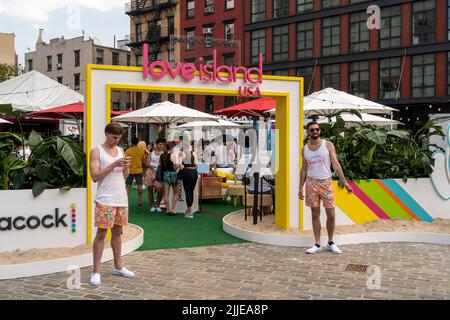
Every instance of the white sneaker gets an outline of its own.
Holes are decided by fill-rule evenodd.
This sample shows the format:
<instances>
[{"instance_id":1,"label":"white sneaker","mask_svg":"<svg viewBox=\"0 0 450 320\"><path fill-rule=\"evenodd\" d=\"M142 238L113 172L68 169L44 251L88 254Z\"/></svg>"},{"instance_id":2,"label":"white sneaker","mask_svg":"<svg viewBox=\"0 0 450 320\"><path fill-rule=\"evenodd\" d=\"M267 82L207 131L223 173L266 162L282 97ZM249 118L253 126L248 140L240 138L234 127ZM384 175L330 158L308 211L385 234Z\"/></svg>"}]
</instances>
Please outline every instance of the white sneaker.
<instances>
[{"instance_id":1,"label":"white sneaker","mask_svg":"<svg viewBox=\"0 0 450 320\"><path fill-rule=\"evenodd\" d=\"M97 286L101 284L101 275L98 273L93 273L91 274L90 283L92 285Z\"/></svg>"},{"instance_id":2,"label":"white sneaker","mask_svg":"<svg viewBox=\"0 0 450 320\"><path fill-rule=\"evenodd\" d=\"M314 246L306 250L306 253L309 254L313 254L317 253L321 251L321 247L317 247L315 244Z\"/></svg>"},{"instance_id":3,"label":"white sneaker","mask_svg":"<svg viewBox=\"0 0 450 320\"><path fill-rule=\"evenodd\" d=\"M337 245L333 243L334 244L330 245L328 243L327 247L332 253L339 254L342 252L337 246Z\"/></svg>"},{"instance_id":4,"label":"white sneaker","mask_svg":"<svg viewBox=\"0 0 450 320\"><path fill-rule=\"evenodd\" d=\"M156 212L156 208L154 207L153 206L150 210L150 212L153 212L151 213Z\"/></svg>"},{"instance_id":5,"label":"white sneaker","mask_svg":"<svg viewBox=\"0 0 450 320\"><path fill-rule=\"evenodd\" d=\"M113 268L112 273L116 275L125 276L123 277L131 278L135 276L136 275L132 272L128 270L124 267L123 268L119 270L120 269Z\"/></svg>"},{"instance_id":6,"label":"white sneaker","mask_svg":"<svg viewBox=\"0 0 450 320\"><path fill-rule=\"evenodd\" d=\"M190 214L188 213L184 215L185 218L192 219L194 218L193 214Z\"/></svg>"},{"instance_id":7,"label":"white sneaker","mask_svg":"<svg viewBox=\"0 0 450 320\"><path fill-rule=\"evenodd\" d=\"M162 209L160 207L156 207L156 211L158 212L162 212Z\"/></svg>"}]
</instances>

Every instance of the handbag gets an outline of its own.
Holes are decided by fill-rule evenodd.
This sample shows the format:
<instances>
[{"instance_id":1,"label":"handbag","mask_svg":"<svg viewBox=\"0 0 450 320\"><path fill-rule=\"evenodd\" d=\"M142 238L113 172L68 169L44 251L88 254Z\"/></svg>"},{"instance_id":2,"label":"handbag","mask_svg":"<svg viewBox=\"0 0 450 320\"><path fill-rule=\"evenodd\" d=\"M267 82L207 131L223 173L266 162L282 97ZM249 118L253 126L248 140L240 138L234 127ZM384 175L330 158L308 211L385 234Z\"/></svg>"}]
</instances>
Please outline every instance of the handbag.
<instances>
[{"instance_id":1,"label":"handbag","mask_svg":"<svg viewBox=\"0 0 450 320\"><path fill-rule=\"evenodd\" d=\"M157 169L155 177L156 181L161 182L163 182L163 173L161 164L159 164Z\"/></svg>"}]
</instances>

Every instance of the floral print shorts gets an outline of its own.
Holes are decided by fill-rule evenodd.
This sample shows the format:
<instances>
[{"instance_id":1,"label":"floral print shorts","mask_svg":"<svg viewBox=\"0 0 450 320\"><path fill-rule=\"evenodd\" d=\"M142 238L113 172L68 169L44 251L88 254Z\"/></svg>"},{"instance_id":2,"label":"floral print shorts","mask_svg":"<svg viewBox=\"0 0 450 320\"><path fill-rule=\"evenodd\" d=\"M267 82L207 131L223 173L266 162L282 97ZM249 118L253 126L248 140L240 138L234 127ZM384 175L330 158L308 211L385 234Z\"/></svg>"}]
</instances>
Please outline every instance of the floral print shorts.
<instances>
[{"instance_id":1,"label":"floral print shorts","mask_svg":"<svg viewBox=\"0 0 450 320\"><path fill-rule=\"evenodd\" d=\"M324 208L335 208L335 199L333 186L331 178L327 179L321 179L307 178L306 183L305 202L306 206L315 208L320 206L320 200L322 200Z\"/></svg>"},{"instance_id":2,"label":"floral print shorts","mask_svg":"<svg viewBox=\"0 0 450 320\"><path fill-rule=\"evenodd\" d=\"M115 225L123 226L127 225L128 221L128 207L112 207L101 205L97 203L95 210L95 227L103 229L111 229Z\"/></svg>"}]
</instances>

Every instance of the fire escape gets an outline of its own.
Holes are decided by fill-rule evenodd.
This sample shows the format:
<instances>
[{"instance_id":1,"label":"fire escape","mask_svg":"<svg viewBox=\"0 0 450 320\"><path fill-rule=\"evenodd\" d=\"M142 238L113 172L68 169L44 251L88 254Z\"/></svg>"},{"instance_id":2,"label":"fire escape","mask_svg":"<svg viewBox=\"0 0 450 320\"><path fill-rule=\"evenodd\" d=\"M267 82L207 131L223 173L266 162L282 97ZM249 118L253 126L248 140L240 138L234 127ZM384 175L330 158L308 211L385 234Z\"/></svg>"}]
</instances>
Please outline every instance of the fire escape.
<instances>
[{"instance_id":1,"label":"fire escape","mask_svg":"<svg viewBox=\"0 0 450 320\"><path fill-rule=\"evenodd\" d=\"M170 39L171 30L167 30L166 35L162 35L159 23L161 19L162 12L165 10L172 10L180 0L137 0L126 5L126 13L133 19L152 12L152 17L148 24L148 31L145 37L137 34L128 36L127 46L137 49L139 48L142 50L143 43L148 43L150 46L149 59L149 63L156 61L164 43L167 43ZM145 105L146 107L160 101L160 95L155 93L151 93L146 101Z\"/></svg>"}]
</instances>

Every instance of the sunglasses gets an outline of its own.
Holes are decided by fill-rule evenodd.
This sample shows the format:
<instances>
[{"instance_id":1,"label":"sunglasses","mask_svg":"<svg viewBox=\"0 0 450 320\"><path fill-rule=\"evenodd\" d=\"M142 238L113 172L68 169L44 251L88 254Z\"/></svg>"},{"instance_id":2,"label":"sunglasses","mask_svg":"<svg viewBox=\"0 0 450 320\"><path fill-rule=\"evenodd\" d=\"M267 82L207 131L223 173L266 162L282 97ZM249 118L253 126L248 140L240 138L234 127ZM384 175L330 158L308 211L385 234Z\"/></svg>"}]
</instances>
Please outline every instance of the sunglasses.
<instances>
[{"instance_id":1,"label":"sunglasses","mask_svg":"<svg viewBox=\"0 0 450 320\"><path fill-rule=\"evenodd\" d=\"M308 131L312 133L315 132L320 132L320 128L313 128Z\"/></svg>"}]
</instances>

